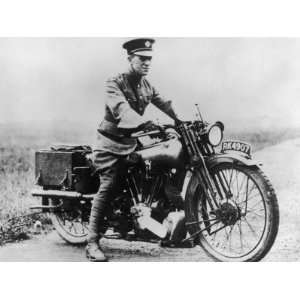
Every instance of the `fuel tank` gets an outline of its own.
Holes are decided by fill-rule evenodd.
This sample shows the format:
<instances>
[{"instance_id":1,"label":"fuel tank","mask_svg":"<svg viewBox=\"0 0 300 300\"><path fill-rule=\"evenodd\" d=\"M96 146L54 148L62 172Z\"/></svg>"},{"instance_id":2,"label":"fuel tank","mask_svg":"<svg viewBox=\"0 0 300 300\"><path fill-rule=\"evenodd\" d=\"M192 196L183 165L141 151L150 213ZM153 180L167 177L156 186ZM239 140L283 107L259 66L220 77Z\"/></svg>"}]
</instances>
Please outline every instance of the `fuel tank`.
<instances>
[{"instance_id":1,"label":"fuel tank","mask_svg":"<svg viewBox=\"0 0 300 300\"><path fill-rule=\"evenodd\" d=\"M150 145L139 150L135 152L140 155L144 161L148 160L155 164L171 168L176 168L184 166L183 155L183 148L181 142L176 138L174 138L169 140Z\"/></svg>"}]
</instances>

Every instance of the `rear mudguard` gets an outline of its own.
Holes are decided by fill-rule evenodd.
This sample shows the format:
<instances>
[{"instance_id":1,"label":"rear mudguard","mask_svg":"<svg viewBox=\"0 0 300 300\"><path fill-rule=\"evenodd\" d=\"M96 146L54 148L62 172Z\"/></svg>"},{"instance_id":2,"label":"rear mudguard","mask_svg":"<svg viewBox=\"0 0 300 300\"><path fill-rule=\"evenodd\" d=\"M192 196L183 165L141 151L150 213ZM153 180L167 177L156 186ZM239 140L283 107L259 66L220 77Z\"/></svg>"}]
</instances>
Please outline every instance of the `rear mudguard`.
<instances>
[{"instance_id":1,"label":"rear mudguard","mask_svg":"<svg viewBox=\"0 0 300 300\"><path fill-rule=\"evenodd\" d=\"M227 163L243 165L250 166L258 166L256 167L262 166L262 163L260 162L247 157L242 156L234 153L225 153L223 154L216 154L207 158L205 161L208 168L208 169L212 168L221 163Z\"/></svg>"}]
</instances>

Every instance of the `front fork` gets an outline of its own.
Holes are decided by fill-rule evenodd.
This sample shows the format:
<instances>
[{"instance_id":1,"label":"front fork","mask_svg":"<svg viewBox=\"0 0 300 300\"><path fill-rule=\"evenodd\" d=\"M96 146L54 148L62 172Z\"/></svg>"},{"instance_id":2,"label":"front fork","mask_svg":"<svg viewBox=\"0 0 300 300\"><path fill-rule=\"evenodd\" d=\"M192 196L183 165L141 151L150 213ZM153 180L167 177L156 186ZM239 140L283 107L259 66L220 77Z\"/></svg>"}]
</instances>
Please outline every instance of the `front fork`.
<instances>
[{"instance_id":1,"label":"front fork","mask_svg":"<svg viewBox=\"0 0 300 300\"><path fill-rule=\"evenodd\" d=\"M192 172L195 173L198 178L200 184L205 195L207 202L210 207L211 211L215 211L220 208L220 199L229 199L232 197L232 193L230 189L229 185L223 173L211 174L205 163L203 158L202 164L195 167Z\"/></svg>"}]
</instances>

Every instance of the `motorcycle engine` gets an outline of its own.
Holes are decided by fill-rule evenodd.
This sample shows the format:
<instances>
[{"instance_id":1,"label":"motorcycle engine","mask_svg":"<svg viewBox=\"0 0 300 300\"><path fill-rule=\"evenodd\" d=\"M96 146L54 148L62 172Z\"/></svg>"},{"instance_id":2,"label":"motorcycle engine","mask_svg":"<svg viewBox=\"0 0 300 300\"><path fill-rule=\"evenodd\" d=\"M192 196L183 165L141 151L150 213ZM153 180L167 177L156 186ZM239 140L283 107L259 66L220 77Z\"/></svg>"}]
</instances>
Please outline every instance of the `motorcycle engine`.
<instances>
[{"instance_id":1,"label":"motorcycle engine","mask_svg":"<svg viewBox=\"0 0 300 300\"><path fill-rule=\"evenodd\" d=\"M136 224L140 230L147 230L159 238L167 240L175 244L183 240L187 236L187 231L185 225L185 215L183 210L170 212L166 218L164 219L162 223L152 217L152 209L143 203L139 203L131 208L131 212L136 218Z\"/></svg>"}]
</instances>

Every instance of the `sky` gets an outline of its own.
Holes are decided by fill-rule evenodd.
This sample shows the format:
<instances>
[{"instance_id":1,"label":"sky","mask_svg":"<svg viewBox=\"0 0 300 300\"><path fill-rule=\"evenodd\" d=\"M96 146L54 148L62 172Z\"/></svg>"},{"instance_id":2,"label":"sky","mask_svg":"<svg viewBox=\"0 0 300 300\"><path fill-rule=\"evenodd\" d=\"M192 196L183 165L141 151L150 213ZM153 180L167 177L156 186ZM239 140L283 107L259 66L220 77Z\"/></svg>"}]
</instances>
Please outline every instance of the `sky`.
<instances>
[{"instance_id":1,"label":"sky","mask_svg":"<svg viewBox=\"0 0 300 300\"><path fill-rule=\"evenodd\" d=\"M194 103L198 103L204 118L209 121L221 120L232 126L255 127L300 126L300 39L292 38L157 38L154 47L155 52L149 79L165 98L172 100L180 116L184 119L195 118ZM62 121L77 121L88 126L96 126L103 117L105 97L104 86L106 79L126 70L128 66L126 53L120 45L129 38L0 38L0 123L21 122L51 122L55 124ZM154 108L149 108L148 113L150 118L160 118L163 122L168 120Z\"/></svg>"}]
</instances>

